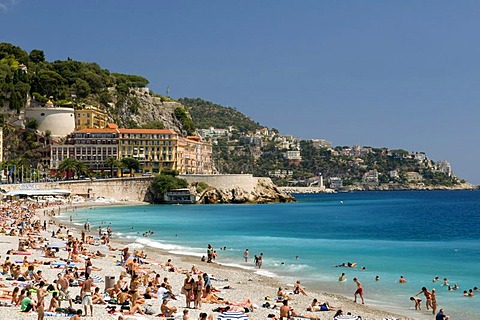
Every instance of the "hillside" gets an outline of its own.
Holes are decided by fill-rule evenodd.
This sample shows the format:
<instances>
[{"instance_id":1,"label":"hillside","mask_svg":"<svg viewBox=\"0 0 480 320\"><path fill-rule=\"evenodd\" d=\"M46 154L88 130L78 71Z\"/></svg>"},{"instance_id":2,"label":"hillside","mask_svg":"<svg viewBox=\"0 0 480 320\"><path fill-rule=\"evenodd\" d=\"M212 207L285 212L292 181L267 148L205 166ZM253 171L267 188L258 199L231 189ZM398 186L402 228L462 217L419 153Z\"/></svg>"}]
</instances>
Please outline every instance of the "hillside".
<instances>
[{"instance_id":1,"label":"hillside","mask_svg":"<svg viewBox=\"0 0 480 320\"><path fill-rule=\"evenodd\" d=\"M169 128L183 135L194 134L194 128L189 115L181 104L167 97L156 94L146 88L149 82L146 78L139 76L113 73L95 63L75 61L71 59L47 62L43 51L35 49L28 53L20 48L8 43L0 43L0 105L2 112L1 123L5 119L20 113L30 105L42 105L51 99L56 106L71 106L76 109L80 109L85 105L91 105L106 111L112 121L125 128L143 127Z\"/></svg>"},{"instance_id":2,"label":"hillside","mask_svg":"<svg viewBox=\"0 0 480 320\"><path fill-rule=\"evenodd\" d=\"M51 138L48 132L37 132L35 123L27 120L22 128L12 125L16 119L20 119L23 112L28 106L43 105L50 99L57 106L70 106L79 110L85 105L92 105L105 111L113 122L124 128L168 128L183 136L199 134L212 142L214 165L218 173L252 173L257 176L268 176L279 185L309 185L317 183L320 175L328 187L337 184L337 188L352 189L400 189L432 187L458 188L465 182L455 176L448 162L431 160L424 153L356 146L350 147L334 147L330 145L283 135L275 129L266 128L235 109L197 98L182 98L177 101L155 93L147 88L149 80L141 76L113 73L95 63L75 61L71 59L47 62L43 51L35 49L29 53L9 43L0 43L0 123L4 128L4 158L6 162L29 165L37 168L50 155L41 153L44 146ZM221 130L211 135L207 129L211 127Z\"/></svg>"},{"instance_id":3,"label":"hillside","mask_svg":"<svg viewBox=\"0 0 480 320\"><path fill-rule=\"evenodd\" d=\"M240 132L251 132L261 127L259 124L235 109L230 107L225 107L212 102L203 100L199 98L180 98L178 101L187 107L197 129L213 127L216 128L228 128L230 125Z\"/></svg>"}]
</instances>

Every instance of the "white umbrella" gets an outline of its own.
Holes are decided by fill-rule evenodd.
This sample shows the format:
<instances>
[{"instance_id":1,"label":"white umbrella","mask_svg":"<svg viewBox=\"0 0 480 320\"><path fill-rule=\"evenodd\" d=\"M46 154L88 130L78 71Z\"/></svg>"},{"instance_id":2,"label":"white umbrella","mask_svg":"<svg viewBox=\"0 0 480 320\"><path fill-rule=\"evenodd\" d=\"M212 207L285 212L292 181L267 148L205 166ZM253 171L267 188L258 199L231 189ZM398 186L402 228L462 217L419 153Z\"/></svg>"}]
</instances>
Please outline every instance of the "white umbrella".
<instances>
[{"instance_id":1,"label":"white umbrella","mask_svg":"<svg viewBox=\"0 0 480 320\"><path fill-rule=\"evenodd\" d=\"M244 313L239 311L226 311L218 315L217 320L240 320L238 319L244 320L248 320L248 316Z\"/></svg>"}]
</instances>

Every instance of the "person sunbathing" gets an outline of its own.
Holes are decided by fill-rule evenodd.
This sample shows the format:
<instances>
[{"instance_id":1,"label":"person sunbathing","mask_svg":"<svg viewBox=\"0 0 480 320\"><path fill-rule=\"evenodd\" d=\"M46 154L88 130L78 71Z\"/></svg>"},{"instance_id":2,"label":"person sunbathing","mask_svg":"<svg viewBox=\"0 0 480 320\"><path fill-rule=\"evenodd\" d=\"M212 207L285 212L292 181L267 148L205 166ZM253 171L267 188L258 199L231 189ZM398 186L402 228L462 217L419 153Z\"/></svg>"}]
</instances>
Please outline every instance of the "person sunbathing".
<instances>
[{"instance_id":1,"label":"person sunbathing","mask_svg":"<svg viewBox=\"0 0 480 320\"><path fill-rule=\"evenodd\" d=\"M138 312L141 315L145 315L145 314L142 310L142 306L137 304L130 308L130 310L125 310L121 311L123 314L119 316L118 320L123 319L128 319L128 317L124 317L124 315L134 315Z\"/></svg>"},{"instance_id":2,"label":"person sunbathing","mask_svg":"<svg viewBox=\"0 0 480 320\"><path fill-rule=\"evenodd\" d=\"M304 288L301 286L300 281L301 280L297 280L294 286L293 290L294 294L298 294L301 293L306 296L307 296L307 294Z\"/></svg>"},{"instance_id":3,"label":"person sunbathing","mask_svg":"<svg viewBox=\"0 0 480 320\"><path fill-rule=\"evenodd\" d=\"M55 312L55 310L59 307L58 292L56 291L55 290L52 294L52 298L51 298L49 307L47 311L51 312Z\"/></svg>"},{"instance_id":4,"label":"person sunbathing","mask_svg":"<svg viewBox=\"0 0 480 320\"><path fill-rule=\"evenodd\" d=\"M11 304L15 306L18 305L18 300L20 289L19 287L14 287L14 288L11 295Z\"/></svg>"},{"instance_id":5,"label":"person sunbathing","mask_svg":"<svg viewBox=\"0 0 480 320\"><path fill-rule=\"evenodd\" d=\"M227 302L222 298L218 297L216 294L211 291L211 287L210 286L206 286L205 291L205 295L202 299L202 302L207 303L219 304L223 304Z\"/></svg>"},{"instance_id":6,"label":"person sunbathing","mask_svg":"<svg viewBox=\"0 0 480 320\"><path fill-rule=\"evenodd\" d=\"M98 287L96 287L94 293L92 297L92 303L95 304L107 304L107 302L105 301L100 293L100 288Z\"/></svg>"},{"instance_id":7,"label":"person sunbathing","mask_svg":"<svg viewBox=\"0 0 480 320\"><path fill-rule=\"evenodd\" d=\"M116 297L121 291L121 290L118 285L119 284L114 284L114 286L110 288L107 288L106 291L109 295L111 297Z\"/></svg>"},{"instance_id":8,"label":"person sunbathing","mask_svg":"<svg viewBox=\"0 0 480 320\"><path fill-rule=\"evenodd\" d=\"M284 292L282 287L279 287L278 291L277 292L277 299L280 300L286 300L290 299L289 295Z\"/></svg>"},{"instance_id":9,"label":"person sunbathing","mask_svg":"<svg viewBox=\"0 0 480 320\"><path fill-rule=\"evenodd\" d=\"M313 299L312 303L307 307L307 311L336 311L342 308L339 307L331 306L328 301L327 301L322 304L316 299Z\"/></svg>"},{"instance_id":10,"label":"person sunbathing","mask_svg":"<svg viewBox=\"0 0 480 320\"><path fill-rule=\"evenodd\" d=\"M172 306L173 307L170 307L167 305L168 301L169 300L165 299L162 301L161 310L161 314L165 317L171 317L177 312L177 308Z\"/></svg>"}]
</instances>

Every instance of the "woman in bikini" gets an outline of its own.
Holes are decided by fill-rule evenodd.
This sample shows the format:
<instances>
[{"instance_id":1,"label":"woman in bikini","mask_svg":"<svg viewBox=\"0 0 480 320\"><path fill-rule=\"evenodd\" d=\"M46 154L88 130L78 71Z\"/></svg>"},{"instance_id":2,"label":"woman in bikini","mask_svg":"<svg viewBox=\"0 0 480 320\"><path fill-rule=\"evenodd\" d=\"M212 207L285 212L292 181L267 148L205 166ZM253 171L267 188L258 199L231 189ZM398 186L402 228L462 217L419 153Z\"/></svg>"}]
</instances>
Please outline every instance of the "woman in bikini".
<instances>
[{"instance_id":1,"label":"woman in bikini","mask_svg":"<svg viewBox=\"0 0 480 320\"><path fill-rule=\"evenodd\" d=\"M196 309L200 309L202 306L203 285L203 277L200 275L198 275L198 280L195 282L194 287L194 308Z\"/></svg>"},{"instance_id":2,"label":"woman in bikini","mask_svg":"<svg viewBox=\"0 0 480 320\"><path fill-rule=\"evenodd\" d=\"M190 308L191 302L191 298L193 294L193 287L195 283L195 282L193 278L191 278L190 273L187 273L186 276L186 280L185 278L183 287L186 299L186 308Z\"/></svg>"}]
</instances>

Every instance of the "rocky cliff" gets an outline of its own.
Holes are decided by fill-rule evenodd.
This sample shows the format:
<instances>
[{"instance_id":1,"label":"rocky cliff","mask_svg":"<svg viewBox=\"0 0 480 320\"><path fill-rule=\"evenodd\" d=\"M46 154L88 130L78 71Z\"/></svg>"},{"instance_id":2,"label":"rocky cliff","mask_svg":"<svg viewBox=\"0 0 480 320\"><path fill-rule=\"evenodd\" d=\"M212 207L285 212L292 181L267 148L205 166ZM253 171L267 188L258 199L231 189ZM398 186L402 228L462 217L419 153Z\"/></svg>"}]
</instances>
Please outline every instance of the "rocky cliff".
<instances>
[{"instance_id":1,"label":"rocky cliff","mask_svg":"<svg viewBox=\"0 0 480 320\"><path fill-rule=\"evenodd\" d=\"M233 186L230 188L217 188L211 187L197 195L198 199L197 203L208 204L231 203L275 203L294 202L295 198L283 192L268 178L259 178L257 184L253 189L249 191L239 186Z\"/></svg>"},{"instance_id":2,"label":"rocky cliff","mask_svg":"<svg viewBox=\"0 0 480 320\"><path fill-rule=\"evenodd\" d=\"M419 184L382 184L377 186L373 185L353 185L347 186L342 189L344 191L394 191L421 190L448 190L446 191L455 190L475 190L479 189L479 186L471 184L467 182L465 183L460 183L456 185L452 186L431 186Z\"/></svg>"},{"instance_id":3,"label":"rocky cliff","mask_svg":"<svg viewBox=\"0 0 480 320\"><path fill-rule=\"evenodd\" d=\"M107 110L110 116L122 127L137 127L147 123L156 122L162 122L164 128L173 130L183 136L188 135L184 129L181 122L175 117L174 112L176 108L184 108L184 106L178 102L172 101L166 101L164 97L153 95L149 93L148 89L144 88L130 90L128 97L121 97L116 99L110 104L110 108Z\"/></svg>"}]
</instances>

